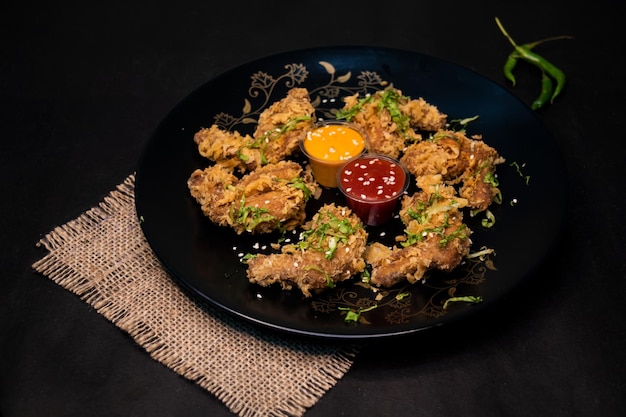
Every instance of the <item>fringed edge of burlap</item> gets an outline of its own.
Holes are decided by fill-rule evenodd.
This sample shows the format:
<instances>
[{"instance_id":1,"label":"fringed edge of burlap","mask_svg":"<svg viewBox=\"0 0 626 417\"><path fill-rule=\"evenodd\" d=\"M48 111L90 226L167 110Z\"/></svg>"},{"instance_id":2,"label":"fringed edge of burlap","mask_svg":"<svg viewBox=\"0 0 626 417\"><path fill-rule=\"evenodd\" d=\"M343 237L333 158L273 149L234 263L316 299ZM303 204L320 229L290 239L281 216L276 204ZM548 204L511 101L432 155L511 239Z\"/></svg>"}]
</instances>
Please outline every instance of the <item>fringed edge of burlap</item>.
<instances>
[{"instance_id":1,"label":"fringed edge of burlap","mask_svg":"<svg viewBox=\"0 0 626 417\"><path fill-rule=\"evenodd\" d=\"M331 362L325 364L326 369L319 369L318 374L305 385L302 386L298 392L294 392L291 398L284 403L277 406L267 417L291 417L304 415L306 411L317 403L321 397L331 389L345 374L350 369L359 350L358 345L346 345L342 350L333 355ZM231 394L227 395L218 386L213 393L231 410L241 417L259 417L258 412Z\"/></svg>"},{"instance_id":2,"label":"fringed edge of burlap","mask_svg":"<svg viewBox=\"0 0 626 417\"><path fill-rule=\"evenodd\" d=\"M341 379L350 368L358 351L358 347L351 347L337 353L332 359L332 363L325 364L327 368L320 370L318 375L310 380L307 384L303 385L299 392L295 393L287 400L281 404L277 404L273 410L266 416L271 417L291 417L304 415L308 409L314 406L320 399L325 394ZM233 412L242 417L259 417L258 409L256 410L232 394L226 392L218 386L209 387L205 386L208 381L198 381L199 385L204 387L209 390ZM331 365L333 369L328 369Z\"/></svg>"}]
</instances>

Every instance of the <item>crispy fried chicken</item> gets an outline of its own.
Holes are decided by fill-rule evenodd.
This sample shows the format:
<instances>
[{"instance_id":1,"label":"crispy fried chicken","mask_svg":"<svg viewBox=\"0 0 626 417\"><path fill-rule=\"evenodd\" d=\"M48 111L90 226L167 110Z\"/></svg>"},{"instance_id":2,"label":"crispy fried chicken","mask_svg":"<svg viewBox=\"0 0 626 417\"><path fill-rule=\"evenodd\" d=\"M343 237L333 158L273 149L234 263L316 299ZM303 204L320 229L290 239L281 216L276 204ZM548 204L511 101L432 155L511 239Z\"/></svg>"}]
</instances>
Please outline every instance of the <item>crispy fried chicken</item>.
<instances>
[{"instance_id":1,"label":"crispy fried chicken","mask_svg":"<svg viewBox=\"0 0 626 417\"><path fill-rule=\"evenodd\" d=\"M382 287L389 287L406 280L412 283L421 280L429 269L437 269L447 271L454 269L469 252L470 244L469 236L471 231L463 222L463 214L460 210L467 205L467 200L457 197L454 187L441 184L441 175L428 175L419 178L419 186L423 190L403 198L400 218L406 226L406 234L403 238L402 247L388 247L376 242L369 245L364 255L366 262L372 265L371 284Z\"/></svg>"},{"instance_id":2,"label":"crispy fried chicken","mask_svg":"<svg viewBox=\"0 0 626 417\"><path fill-rule=\"evenodd\" d=\"M505 161L495 149L484 143L479 137L469 138L462 132L458 131L440 130L429 139L408 146L400 161L416 178L426 175L440 174L444 183L451 184L460 184L459 191L460 196L468 200L468 207L483 212L499 195L498 184L495 177L496 166Z\"/></svg>"},{"instance_id":3,"label":"crispy fried chicken","mask_svg":"<svg viewBox=\"0 0 626 417\"><path fill-rule=\"evenodd\" d=\"M260 114L257 126L253 136L243 135L236 131L229 132L215 125L208 128L202 128L193 136L201 155L219 164L231 169L237 168L241 172L252 171L266 164L280 162L295 153L299 148L299 140L304 137L315 121L315 110L311 104L308 92L305 88L292 88L284 98L274 103Z\"/></svg>"},{"instance_id":4,"label":"crispy fried chicken","mask_svg":"<svg viewBox=\"0 0 626 417\"><path fill-rule=\"evenodd\" d=\"M333 287L335 283L346 280L363 271L366 266L362 256L365 250L368 236L359 218L347 207L326 204L303 227L303 232L298 243L285 245L281 249L281 253L266 255L262 254L248 260L247 274L250 282L264 286L279 284L285 290L297 286L307 298L311 293Z\"/></svg>"},{"instance_id":5,"label":"crispy fried chicken","mask_svg":"<svg viewBox=\"0 0 626 417\"><path fill-rule=\"evenodd\" d=\"M310 197L319 195L320 190L309 171L305 171L298 163L290 161L282 161L277 163L265 165L239 179L228 169L221 165L214 165L203 170L195 170L188 180L188 187L192 195L200 205L203 213L218 225L231 227L239 234L244 232L255 233L267 233L278 230L292 230L304 222L306 203Z\"/></svg>"},{"instance_id":6,"label":"crispy fried chicken","mask_svg":"<svg viewBox=\"0 0 626 417\"><path fill-rule=\"evenodd\" d=\"M413 99L402 95L401 90L390 87L363 98L356 95L345 98L344 108L339 112L338 117L346 119L360 126L367 133L369 141L368 147L370 152L380 153L394 158L398 157L405 147L407 142L419 141L422 137L419 131L437 131L445 125L447 116L439 111L436 107L426 102L423 98Z\"/></svg>"}]
</instances>

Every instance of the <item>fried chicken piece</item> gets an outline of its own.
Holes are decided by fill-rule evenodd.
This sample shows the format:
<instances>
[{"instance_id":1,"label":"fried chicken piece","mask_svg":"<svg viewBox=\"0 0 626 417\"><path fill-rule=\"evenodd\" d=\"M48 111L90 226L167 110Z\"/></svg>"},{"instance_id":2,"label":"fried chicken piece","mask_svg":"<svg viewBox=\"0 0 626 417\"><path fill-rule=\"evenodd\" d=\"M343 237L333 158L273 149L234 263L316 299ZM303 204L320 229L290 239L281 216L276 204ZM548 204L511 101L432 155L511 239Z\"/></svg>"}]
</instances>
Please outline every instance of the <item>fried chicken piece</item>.
<instances>
[{"instance_id":1,"label":"fried chicken piece","mask_svg":"<svg viewBox=\"0 0 626 417\"><path fill-rule=\"evenodd\" d=\"M463 222L463 214L461 209L467 205L467 200L457 197L456 190L451 186L441 184L441 175L430 175L419 178L419 185L422 190L411 196L404 196L399 216L406 227L407 235L403 237L403 247L388 247L376 242L369 245L364 255L366 262L372 265L371 284L381 287L390 287L406 280L413 283L422 279L428 270L433 269L449 271L457 267L465 256L469 253L471 231Z\"/></svg>"},{"instance_id":2,"label":"fried chicken piece","mask_svg":"<svg viewBox=\"0 0 626 417\"><path fill-rule=\"evenodd\" d=\"M197 144L200 155L230 170L237 168L240 172L250 171L254 170L257 166L261 166L261 152L257 149L253 149L254 138L249 135L241 135L238 131L230 132L225 130L214 124L209 128L201 128L194 136L194 142Z\"/></svg>"},{"instance_id":3,"label":"fried chicken piece","mask_svg":"<svg viewBox=\"0 0 626 417\"><path fill-rule=\"evenodd\" d=\"M260 114L257 126L253 136L241 134L237 131L231 132L225 130L216 125L200 129L194 136L194 140L201 155L227 168L237 169L242 173L255 170L265 164L279 162L294 154L299 148L299 140L304 137L315 121L315 110L311 104L308 92L305 88L292 88L284 98L274 103Z\"/></svg>"},{"instance_id":4,"label":"fried chicken piece","mask_svg":"<svg viewBox=\"0 0 626 417\"><path fill-rule=\"evenodd\" d=\"M299 288L305 297L310 297L312 293L321 291L362 272L366 266L362 256L365 250L368 236L361 221L349 208L326 203L303 227L303 231L299 243L284 245L281 249L281 253L259 255L249 260L247 274L250 282L264 286L279 284L284 289Z\"/></svg>"},{"instance_id":5,"label":"fried chicken piece","mask_svg":"<svg viewBox=\"0 0 626 417\"><path fill-rule=\"evenodd\" d=\"M394 158L398 157L405 147L407 141L411 142L420 141L422 137L419 131L437 131L445 125L448 116L438 111L437 107L426 102L423 98L415 99L402 95L401 90L390 87L363 98L359 98L357 94L344 99L344 107L339 114L364 129L368 136L369 143L368 147L371 152L380 153Z\"/></svg>"},{"instance_id":6,"label":"fried chicken piece","mask_svg":"<svg viewBox=\"0 0 626 417\"><path fill-rule=\"evenodd\" d=\"M309 171L305 171L298 163L290 161L281 161L274 164L268 164L244 176L240 179L224 166L217 164L202 170L195 170L188 180L188 187L191 194L200 205L203 213L218 225L231 227L239 234L244 232L253 233L267 233L278 230L292 230L304 222L306 203L311 196L319 197L320 189Z\"/></svg>"},{"instance_id":7,"label":"fried chicken piece","mask_svg":"<svg viewBox=\"0 0 626 417\"><path fill-rule=\"evenodd\" d=\"M425 131L436 131L441 129L445 126L447 119L447 115L439 111L437 107L429 103L421 97L416 99L411 99L407 97L405 100L399 100L398 107L401 112L409 117L410 122L409 123L413 129ZM398 90L398 91L401 96L402 92Z\"/></svg>"},{"instance_id":8,"label":"fried chicken piece","mask_svg":"<svg viewBox=\"0 0 626 417\"><path fill-rule=\"evenodd\" d=\"M440 130L429 139L409 145L399 161L416 177L427 175L441 174L443 181L449 184L461 184L459 191L460 196L468 200L468 207L480 211L485 210L500 194L494 175L496 170L496 166L505 161L495 149L486 144L478 137L468 138L464 133L446 130Z\"/></svg>"},{"instance_id":9,"label":"fried chicken piece","mask_svg":"<svg viewBox=\"0 0 626 417\"><path fill-rule=\"evenodd\" d=\"M306 134L313 126L315 122L315 109L311 103L307 88L291 88L283 99L274 103L260 114L254 136L257 140L262 139L267 143L263 147L265 156L269 162L276 162L292 154L299 149L299 140L305 138Z\"/></svg>"}]
</instances>

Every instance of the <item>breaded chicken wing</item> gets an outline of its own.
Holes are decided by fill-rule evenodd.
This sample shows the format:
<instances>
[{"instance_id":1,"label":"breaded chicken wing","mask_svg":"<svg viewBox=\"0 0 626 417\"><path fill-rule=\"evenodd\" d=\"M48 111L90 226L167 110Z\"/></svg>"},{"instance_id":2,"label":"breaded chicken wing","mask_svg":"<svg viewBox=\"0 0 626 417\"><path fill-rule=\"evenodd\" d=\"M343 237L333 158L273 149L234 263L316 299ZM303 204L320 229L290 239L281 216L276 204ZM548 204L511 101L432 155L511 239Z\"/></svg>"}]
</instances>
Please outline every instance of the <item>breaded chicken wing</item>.
<instances>
[{"instance_id":1,"label":"breaded chicken wing","mask_svg":"<svg viewBox=\"0 0 626 417\"><path fill-rule=\"evenodd\" d=\"M423 98L413 99L403 95L401 91L391 87L362 98L356 95L345 98L344 108L338 113L337 117L346 119L360 126L367 133L369 142L368 149L372 152L383 154L396 159L406 146L406 142L414 142L423 139L419 131L437 131L445 125L447 116L439 111L436 107L426 102Z\"/></svg>"},{"instance_id":2,"label":"breaded chicken wing","mask_svg":"<svg viewBox=\"0 0 626 417\"><path fill-rule=\"evenodd\" d=\"M320 190L309 171L305 171L298 163L290 161L282 161L277 163L265 165L239 179L228 169L220 165L214 165L203 170L195 170L188 180L188 187L192 195L200 205L203 213L218 225L231 227L239 234L244 232L253 233L267 233L278 230L292 230L304 222L306 203L311 196L319 196Z\"/></svg>"},{"instance_id":3,"label":"breaded chicken wing","mask_svg":"<svg viewBox=\"0 0 626 417\"><path fill-rule=\"evenodd\" d=\"M259 149L253 149L254 138L249 135L242 135L236 131L230 132L221 128L215 124L208 128L201 128L194 136L194 141L198 147L199 154L208 159L232 171L236 168L241 172L254 170L257 166L261 166L261 155Z\"/></svg>"},{"instance_id":4,"label":"breaded chicken wing","mask_svg":"<svg viewBox=\"0 0 626 417\"><path fill-rule=\"evenodd\" d=\"M274 103L260 114L257 126L253 136L243 135L238 132L229 132L214 125L209 128L201 128L194 136L200 154L218 164L231 169L237 169L242 172L252 171L264 165L279 162L294 154L299 148L299 140L304 137L315 121L315 110L311 104L308 92L305 88L292 88L284 98Z\"/></svg>"},{"instance_id":5,"label":"breaded chicken wing","mask_svg":"<svg viewBox=\"0 0 626 417\"><path fill-rule=\"evenodd\" d=\"M463 214L461 209L467 205L467 200L457 197L454 187L441 184L441 175L430 175L419 178L419 186L423 190L403 198L400 218L406 226L402 247L394 247L390 248L379 243L372 243L367 249L364 255L366 262L372 266L371 284L382 287L389 287L406 280L412 283L420 281L429 269L437 269L447 271L454 269L469 252L471 231L463 222Z\"/></svg>"},{"instance_id":6,"label":"breaded chicken wing","mask_svg":"<svg viewBox=\"0 0 626 417\"><path fill-rule=\"evenodd\" d=\"M497 151L477 137L470 139L463 132L444 130L440 130L429 139L409 145L400 160L403 165L417 178L427 175L441 174L443 182L450 184L460 184L459 194L468 201L468 207L480 211L485 210L500 194L495 176L496 166L504 161Z\"/></svg>"},{"instance_id":7,"label":"breaded chicken wing","mask_svg":"<svg viewBox=\"0 0 626 417\"><path fill-rule=\"evenodd\" d=\"M280 253L266 255L262 254L248 260L247 276L250 282L264 286L279 284L284 290L297 286L307 298L311 293L333 287L335 283L346 280L363 271L366 266L362 256L365 250L368 236L359 218L346 207L326 204L303 227L303 232L298 243L283 246Z\"/></svg>"}]
</instances>

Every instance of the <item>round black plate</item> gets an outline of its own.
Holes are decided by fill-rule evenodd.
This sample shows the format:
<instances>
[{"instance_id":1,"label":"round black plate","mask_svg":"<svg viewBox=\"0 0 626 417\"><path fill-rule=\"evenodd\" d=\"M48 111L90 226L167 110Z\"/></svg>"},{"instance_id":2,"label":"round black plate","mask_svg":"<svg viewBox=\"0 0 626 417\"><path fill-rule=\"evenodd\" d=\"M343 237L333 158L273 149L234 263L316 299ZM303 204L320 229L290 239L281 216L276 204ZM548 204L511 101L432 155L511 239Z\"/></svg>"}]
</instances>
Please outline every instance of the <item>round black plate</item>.
<instances>
[{"instance_id":1,"label":"round black plate","mask_svg":"<svg viewBox=\"0 0 626 417\"><path fill-rule=\"evenodd\" d=\"M295 51L272 56L242 65L211 80L197 89L171 111L158 127L147 145L136 173L136 207L143 231L155 254L178 282L206 300L240 317L271 328L296 334L330 338L371 338L407 334L454 321L481 310L511 291L532 274L554 245L560 231L566 200L566 179L559 152L551 136L533 111L502 87L470 70L432 57L401 50L364 47L336 47ZM468 125L468 134L482 134L484 141L497 149L507 161L497 168L504 202L491 208L497 220L492 228L481 228L480 219L470 219L474 252L484 247L494 249L496 254L469 260L452 273L431 273L425 283L402 286L377 293L361 285L357 280L306 300L298 290L284 291L278 288L263 288L249 283L241 256L249 252L266 251L277 236L242 236L210 222L190 195L186 183L193 170L210 164L199 155L193 137L195 132L216 123L224 128L252 134L256 119L262 110L285 95L291 87L306 87L321 117L342 105L342 97L381 89L390 83L412 98L422 97L448 115L448 120L480 116ZM403 227L396 221L384 227L368 229L371 239L390 243ZM459 302L443 307L449 297L467 295L482 296L481 304ZM359 323L345 323L346 311L361 311L373 305L378 307L362 313ZM336 192L325 190L322 200L310 204L309 212L328 200L341 202Z\"/></svg>"}]
</instances>

